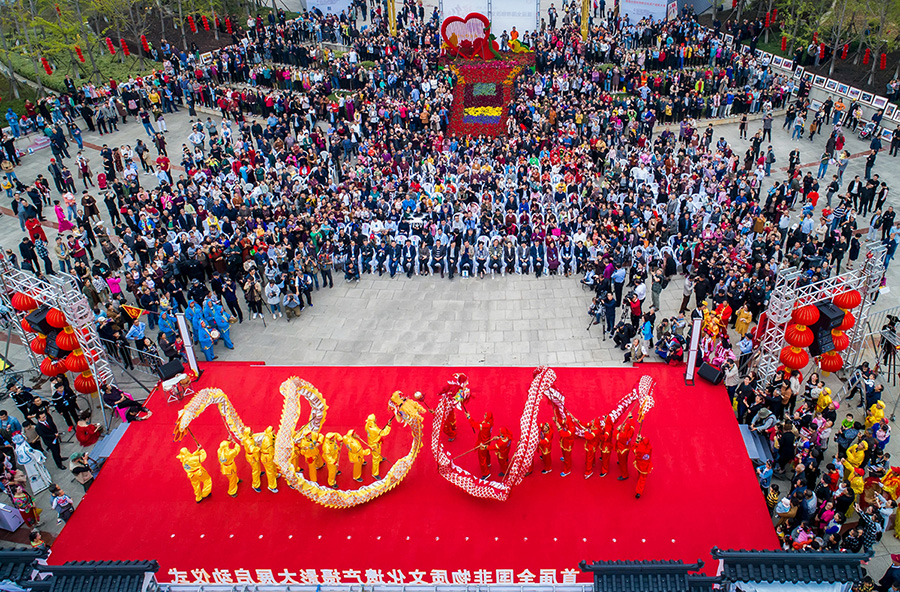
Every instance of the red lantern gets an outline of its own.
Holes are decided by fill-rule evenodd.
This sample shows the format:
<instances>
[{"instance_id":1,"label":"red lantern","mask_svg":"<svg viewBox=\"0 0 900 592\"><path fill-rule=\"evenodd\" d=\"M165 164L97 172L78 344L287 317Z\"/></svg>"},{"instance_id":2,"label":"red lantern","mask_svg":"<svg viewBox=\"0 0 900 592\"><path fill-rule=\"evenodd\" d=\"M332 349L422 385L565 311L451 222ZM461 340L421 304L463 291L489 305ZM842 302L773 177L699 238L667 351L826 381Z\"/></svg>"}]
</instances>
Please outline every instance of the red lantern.
<instances>
[{"instance_id":1,"label":"red lantern","mask_svg":"<svg viewBox=\"0 0 900 592\"><path fill-rule=\"evenodd\" d=\"M819 367L825 372L836 372L843 368L844 362L842 357L835 351L831 351L822 355L819 359Z\"/></svg>"},{"instance_id":2,"label":"red lantern","mask_svg":"<svg viewBox=\"0 0 900 592\"><path fill-rule=\"evenodd\" d=\"M67 325L67 321L64 314L60 310L56 308L52 308L48 310L46 317L46 322L51 326L58 329L62 329Z\"/></svg>"},{"instance_id":3,"label":"red lantern","mask_svg":"<svg viewBox=\"0 0 900 592\"><path fill-rule=\"evenodd\" d=\"M106 37L105 40L109 51L112 56L116 53L114 45L111 39L112 38Z\"/></svg>"},{"instance_id":4,"label":"red lantern","mask_svg":"<svg viewBox=\"0 0 900 592\"><path fill-rule=\"evenodd\" d=\"M768 11L765 16L765 22L764 26L765 28L769 28L770 26L770 14Z\"/></svg>"},{"instance_id":5,"label":"red lantern","mask_svg":"<svg viewBox=\"0 0 900 592\"><path fill-rule=\"evenodd\" d=\"M777 8L773 8L772 13L772 19L773 23L777 18L777 14L778 12Z\"/></svg>"},{"instance_id":6,"label":"red lantern","mask_svg":"<svg viewBox=\"0 0 900 592\"><path fill-rule=\"evenodd\" d=\"M786 52L787 48L787 40L786 36L783 35L781 39L781 50L782 52Z\"/></svg>"},{"instance_id":7,"label":"red lantern","mask_svg":"<svg viewBox=\"0 0 900 592\"><path fill-rule=\"evenodd\" d=\"M843 60L847 58L849 48L849 44L844 44L841 54L841 59Z\"/></svg>"},{"instance_id":8,"label":"red lantern","mask_svg":"<svg viewBox=\"0 0 900 592\"><path fill-rule=\"evenodd\" d=\"M837 328L838 330L843 331L847 331L852 328L855 324L855 318L851 312L847 311L841 323Z\"/></svg>"},{"instance_id":9,"label":"red lantern","mask_svg":"<svg viewBox=\"0 0 900 592\"><path fill-rule=\"evenodd\" d=\"M89 364L81 349L77 349L65 358L64 363L68 371L75 373L80 373L89 370Z\"/></svg>"},{"instance_id":10,"label":"red lantern","mask_svg":"<svg viewBox=\"0 0 900 592\"><path fill-rule=\"evenodd\" d=\"M52 69L48 61L45 57L41 58L42 65L44 69L48 76L53 74L52 73Z\"/></svg>"},{"instance_id":11,"label":"red lantern","mask_svg":"<svg viewBox=\"0 0 900 592\"><path fill-rule=\"evenodd\" d=\"M826 44L822 43L819 48L819 61L824 60L825 56L825 45Z\"/></svg>"},{"instance_id":12,"label":"red lantern","mask_svg":"<svg viewBox=\"0 0 900 592\"><path fill-rule=\"evenodd\" d=\"M74 381L74 386L77 391L84 394L90 394L98 391L97 384L91 372L85 371L77 376Z\"/></svg>"},{"instance_id":13,"label":"red lantern","mask_svg":"<svg viewBox=\"0 0 900 592\"><path fill-rule=\"evenodd\" d=\"M26 319L22 319L21 323L22 329L26 332L36 332L30 325Z\"/></svg>"},{"instance_id":14,"label":"red lantern","mask_svg":"<svg viewBox=\"0 0 900 592\"><path fill-rule=\"evenodd\" d=\"M50 358L44 358L40 365L40 371L45 375L49 377L53 377L63 373L67 370L64 365L55 361Z\"/></svg>"},{"instance_id":15,"label":"red lantern","mask_svg":"<svg viewBox=\"0 0 900 592\"><path fill-rule=\"evenodd\" d=\"M868 47L864 53L863 62L864 66L868 64L871 58L871 51Z\"/></svg>"},{"instance_id":16,"label":"red lantern","mask_svg":"<svg viewBox=\"0 0 900 592\"><path fill-rule=\"evenodd\" d=\"M787 367L793 369L803 369L809 362L809 354L805 351L797 347L784 347L781 352L779 360Z\"/></svg>"},{"instance_id":17,"label":"red lantern","mask_svg":"<svg viewBox=\"0 0 900 592\"><path fill-rule=\"evenodd\" d=\"M814 32L812 42L814 45L818 43L818 32Z\"/></svg>"},{"instance_id":18,"label":"red lantern","mask_svg":"<svg viewBox=\"0 0 900 592\"><path fill-rule=\"evenodd\" d=\"M30 342L29 346L32 351L33 352L38 355L44 355L46 347L46 335L39 334Z\"/></svg>"},{"instance_id":19,"label":"red lantern","mask_svg":"<svg viewBox=\"0 0 900 592\"><path fill-rule=\"evenodd\" d=\"M68 352L73 351L79 348L79 343L77 337L71 327L67 326L63 332L57 334L56 339L56 345L61 349Z\"/></svg>"},{"instance_id":20,"label":"red lantern","mask_svg":"<svg viewBox=\"0 0 900 592\"><path fill-rule=\"evenodd\" d=\"M818 308L813 305L807 305L796 309L792 313L791 318L793 322L802 325L809 326L814 324L818 321L820 314Z\"/></svg>"},{"instance_id":21,"label":"red lantern","mask_svg":"<svg viewBox=\"0 0 900 592\"><path fill-rule=\"evenodd\" d=\"M15 292L11 299L11 306L18 311L30 311L37 308L38 304L36 300L30 296L21 292Z\"/></svg>"},{"instance_id":22,"label":"red lantern","mask_svg":"<svg viewBox=\"0 0 900 592\"><path fill-rule=\"evenodd\" d=\"M193 16L190 15L186 18L188 19L188 23L192 33L196 33L197 31L196 23L195 22Z\"/></svg>"},{"instance_id":23,"label":"red lantern","mask_svg":"<svg viewBox=\"0 0 900 592\"><path fill-rule=\"evenodd\" d=\"M141 35L141 42L144 52L148 53L150 52L150 48L147 39L145 35Z\"/></svg>"},{"instance_id":24,"label":"red lantern","mask_svg":"<svg viewBox=\"0 0 900 592\"><path fill-rule=\"evenodd\" d=\"M887 58L886 53L882 53L880 57L880 62L879 66L880 70L885 70L886 68L886 60Z\"/></svg>"},{"instance_id":25,"label":"red lantern","mask_svg":"<svg viewBox=\"0 0 900 592\"><path fill-rule=\"evenodd\" d=\"M130 55L130 51L125 40L124 39L120 39L120 46L125 56L127 57Z\"/></svg>"},{"instance_id":26,"label":"red lantern","mask_svg":"<svg viewBox=\"0 0 900 592\"><path fill-rule=\"evenodd\" d=\"M209 23L208 18L204 15L202 15L201 18L204 30L208 32L210 28L209 27Z\"/></svg>"},{"instance_id":27,"label":"red lantern","mask_svg":"<svg viewBox=\"0 0 900 592\"><path fill-rule=\"evenodd\" d=\"M846 311L851 310L860 305L862 301L862 297L858 290L849 290L833 297L832 302L838 307Z\"/></svg>"},{"instance_id":28,"label":"red lantern","mask_svg":"<svg viewBox=\"0 0 900 592\"><path fill-rule=\"evenodd\" d=\"M77 46L74 46L75 51L80 61L83 63L85 62L85 57L84 59L83 53L80 47L76 45Z\"/></svg>"},{"instance_id":29,"label":"red lantern","mask_svg":"<svg viewBox=\"0 0 900 592\"><path fill-rule=\"evenodd\" d=\"M214 18L216 28L218 29L220 26L220 21L217 15Z\"/></svg>"},{"instance_id":30,"label":"red lantern","mask_svg":"<svg viewBox=\"0 0 900 592\"><path fill-rule=\"evenodd\" d=\"M736 9L737 5L737 0L732 0L732 8L733 10Z\"/></svg>"},{"instance_id":31,"label":"red lantern","mask_svg":"<svg viewBox=\"0 0 900 592\"><path fill-rule=\"evenodd\" d=\"M225 21L226 29L228 34L233 34L233 30L232 25L230 18L226 18Z\"/></svg>"},{"instance_id":32,"label":"red lantern","mask_svg":"<svg viewBox=\"0 0 900 592\"><path fill-rule=\"evenodd\" d=\"M846 350L849 346L849 337L842 331L838 329L831 330L832 336L832 341L835 351L841 351Z\"/></svg>"},{"instance_id":33,"label":"red lantern","mask_svg":"<svg viewBox=\"0 0 900 592\"><path fill-rule=\"evenodd\" d=\"M805 348L812 344L814 340L813 332L807 326L792 323L787 326L785 333L785 339L788 344L800 348Z\"/></svg>"}]
</instances>

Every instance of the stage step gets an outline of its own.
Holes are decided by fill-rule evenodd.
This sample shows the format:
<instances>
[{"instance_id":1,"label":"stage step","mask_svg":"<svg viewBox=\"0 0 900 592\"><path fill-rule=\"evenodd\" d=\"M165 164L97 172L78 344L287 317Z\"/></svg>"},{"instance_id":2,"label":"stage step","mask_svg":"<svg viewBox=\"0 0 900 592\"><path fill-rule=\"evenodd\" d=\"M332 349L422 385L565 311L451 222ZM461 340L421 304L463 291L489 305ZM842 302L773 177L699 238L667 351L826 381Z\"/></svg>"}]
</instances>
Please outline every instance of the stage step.
<instances>
[{"instance_id":1,"label":"stage step","mask_svg":"<svg viewBox=\"0 0 900 592\"><path fill-rule=\"evenodd\" d=\"M768 442L764 437L751 431L748 425L740 424L739 429L749 456L752 461L759 463L764 463L769 460L773 460L773 458Z\"/></svg>"},{"instance_id":2,"label":"stage step","mask_svg":"<svg viewBox=\"0 0 900 592\"><path fill-rule=\"evenodd\" d=\"M96 463L103 461L109 457L129 426L129 423L122 423L110 433L99 440L88 455L90 460Z\"/></svg>"}]
</instances>

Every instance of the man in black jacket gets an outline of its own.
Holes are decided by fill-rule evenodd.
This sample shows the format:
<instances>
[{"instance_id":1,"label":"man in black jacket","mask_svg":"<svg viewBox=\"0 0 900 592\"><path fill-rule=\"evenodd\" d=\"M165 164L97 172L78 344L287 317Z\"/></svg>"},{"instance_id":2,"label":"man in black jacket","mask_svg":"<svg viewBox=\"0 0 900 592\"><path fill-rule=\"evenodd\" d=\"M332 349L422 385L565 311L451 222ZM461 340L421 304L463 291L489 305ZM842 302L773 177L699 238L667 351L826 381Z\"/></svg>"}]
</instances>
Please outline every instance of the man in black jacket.
<instances>
[{"instance_id":1,"label":"man in black jacket","mask_svg":"<svg viewBox=\"0 0 900 592\"><path fill-rule=\"evenodd\" d=\"M60 448L59 435L58 430L52 418L45 411L41 411L37 417L36 430L43 443L50 451L56 465L60 470L64 469Z\"/></svg>"}]
</instances>

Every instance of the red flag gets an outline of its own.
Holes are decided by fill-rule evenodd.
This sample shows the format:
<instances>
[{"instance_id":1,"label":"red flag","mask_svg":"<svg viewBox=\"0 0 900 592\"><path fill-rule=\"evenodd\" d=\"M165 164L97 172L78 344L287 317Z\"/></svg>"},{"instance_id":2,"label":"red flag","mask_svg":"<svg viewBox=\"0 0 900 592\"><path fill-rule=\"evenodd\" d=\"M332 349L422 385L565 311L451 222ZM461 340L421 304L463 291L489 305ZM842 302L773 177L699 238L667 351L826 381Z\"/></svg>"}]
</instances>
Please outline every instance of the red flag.
<instances>
[{"instance_id":1,"label":"red flag","mask_svg":"<svg viewBox=\"0 0 900 592\"><path fill-rule=\"evenodd\" d=\"M122 305L123 310L133 319L137 320L142 314L146 313L146 311L137 307L132 306L128 305Z\"/></svg>"}]
</instances>

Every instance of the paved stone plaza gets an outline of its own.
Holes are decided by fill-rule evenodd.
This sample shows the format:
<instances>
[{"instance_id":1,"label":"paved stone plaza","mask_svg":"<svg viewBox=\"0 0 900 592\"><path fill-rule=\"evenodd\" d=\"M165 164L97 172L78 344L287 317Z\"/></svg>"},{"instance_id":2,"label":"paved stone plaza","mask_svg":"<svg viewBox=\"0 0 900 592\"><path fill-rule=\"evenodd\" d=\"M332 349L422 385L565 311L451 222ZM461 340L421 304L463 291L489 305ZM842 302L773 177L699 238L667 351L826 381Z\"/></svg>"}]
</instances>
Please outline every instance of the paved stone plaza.
<instances>
[{"instance_id":1,"label":"paved stone plaza","mask_svg":"<svg viewBox=\"0 0 900 592\"><path fill-rule=\"evenodd\" d=\"M591 293L582 288L577 278L521 276L443 279L432 276L418 277L365 275L358 283L347 284L340 273L335 273L335 288L313 292L313 308L306 307L300 318L289 323L284 319L251 320L244 302L245 322L232 328L235 350L216 349L220 360L260 360L272 365L427 365L461 367L487 365L615 366L622 363L622 352L613 348L612 339L604 340L600 325L586 331ZM826 139L821 136L794 144L780 125L783 120L779 114L773 133L776 167L786 167L790 150L799 145L805 169L815 170ZM131 121L114 134L102 137L85 131L86 152L96 171L99 167L99 149L104 142L114 147L147 136L140 125ZM874 170L893 190L887 205L895 204L900 188L900 161L889 157L886 150L880 154ZM177 155L190 130L190 118L185 111L167 117L170 154ZM39 173L47 175L49 150L25 156L16 173L27 184ZM16 217L0 214L0 245L16 250L23 234ZM683 277L675 277L660 297L663 316L675 315L682 298ZM887 536L877 547L871 573L880 575L889 562L887 554L900 546L893 536ZM724 136L743 154L749 143L738 139L737 122L717 124L715 137ZM68 472L58 472L50 461L48 469L72 496L80 500L81 490ZM45 511L45 531L58 532L46 492L36 498ZM874 310L884 310L900 304L897 288L881 296ZM846 182L864 171L864 158L853 157L845 175ZM869 145L847 133L849 153L859 155ZM13 346L10 357L20 367L25 364L23 348ZM123 374L123 386L140 396L139 386ZM897 266L888 271L888 287L897 286ZM893 406L897 390L888 385L887 405ZM766 182L765 192L773 180L785 178L781 169ZM62 452L67 457L78 445L64 443ZM52 245L57 231L48 226L45 230ZM6 400L1 406L13 411L12 401ZM144 176L145 184L155 184L155 178ZM888 451L900 454L893 442ZM751 136L759 124L750 123Z\"/></svg>"}]
</instances>

